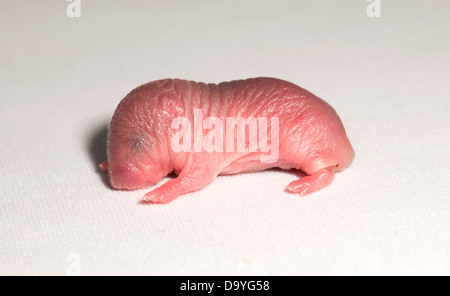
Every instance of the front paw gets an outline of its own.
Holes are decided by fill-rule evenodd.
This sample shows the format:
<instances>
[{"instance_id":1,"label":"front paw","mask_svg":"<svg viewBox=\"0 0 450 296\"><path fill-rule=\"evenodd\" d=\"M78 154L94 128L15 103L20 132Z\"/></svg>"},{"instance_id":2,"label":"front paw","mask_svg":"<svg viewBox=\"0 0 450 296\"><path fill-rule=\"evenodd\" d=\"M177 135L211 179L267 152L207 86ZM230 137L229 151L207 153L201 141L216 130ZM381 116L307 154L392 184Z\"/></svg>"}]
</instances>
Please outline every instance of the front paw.
<instances>
[{"instance_id":1,"label":"front paw","mask_svg":"<svg viewBox=\"0 0 450 296\"><path fill-rule=\"evenodd\" d=\"M164 204L168 203L176 198L177 196L172 193L168 191L159 190L159 188L156 189L148 193L143 197L143 201L151 203L160 204Z\"/></svg>"},{"instance_id":2,"label":"front paw","mask_svg":"<svg viewBox=\"0 0 450 296\"><path fill-rule=\"evenodd\" d=\"M309 194L313 192L311 184L302 180L292 181L287 187L286 190L291 193L295 193L301 195L299 196L304 196Z\"/></svg>"}]
</instances>

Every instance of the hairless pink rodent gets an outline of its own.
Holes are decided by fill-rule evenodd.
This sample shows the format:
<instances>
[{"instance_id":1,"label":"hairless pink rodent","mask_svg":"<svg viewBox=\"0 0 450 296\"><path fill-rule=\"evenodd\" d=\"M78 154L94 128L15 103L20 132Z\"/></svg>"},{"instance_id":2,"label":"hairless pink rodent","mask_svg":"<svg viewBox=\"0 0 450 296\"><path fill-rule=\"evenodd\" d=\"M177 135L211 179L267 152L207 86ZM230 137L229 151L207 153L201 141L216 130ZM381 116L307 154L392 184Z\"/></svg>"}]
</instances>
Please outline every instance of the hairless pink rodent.
<instances>
[{"instance_id":1,"label":"hairless pink rodent","mask_svg":"<svg viewBox=\"0 0 450 296\"><path fill-rule=\"evenodd\" d=\"M329 104L301 87L280 79L261 77L249 79L211 84L175 79L167 79L150 82L134 89L120 102L113 116L109 127L107 145L107 160L99 166L107 173L109 182L114 189L123 190L133 190L154 186L173 171L177 176L146 194L142 200L154 203L165 204L184 194L202 189L212 182L217 176L260 171L276 167L286 170L295 169L303 171L306 175L290 183L285 190L304 196L330 185L336 173L343 170L352 163L355 154L339 116ZM174 128L174 119L184 118L191 123L195 121L196 113L204 118L220 119L224 122L230 118L277 118L278 130L271 130L272 141L276 137L278 144L277 158L272 161L263 162L261 157L267 154L262 146L260 150L249 149L252 139L250 134L245 139L245 150L232 151L224 150L205 151L179 150L173 149L173 137L180 131ZM191 136L188 141L194 142L195 124L191 124L186 132ZM237 146L239 132L232 133Z\"/></svg>"}]
</instances>

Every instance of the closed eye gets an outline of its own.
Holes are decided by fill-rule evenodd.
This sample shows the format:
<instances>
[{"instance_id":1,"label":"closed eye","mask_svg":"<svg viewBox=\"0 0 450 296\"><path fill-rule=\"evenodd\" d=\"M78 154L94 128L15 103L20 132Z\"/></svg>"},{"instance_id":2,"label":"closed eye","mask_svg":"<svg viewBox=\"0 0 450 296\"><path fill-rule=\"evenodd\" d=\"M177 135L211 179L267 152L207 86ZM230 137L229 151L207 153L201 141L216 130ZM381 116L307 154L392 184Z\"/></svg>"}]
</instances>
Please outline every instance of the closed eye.
<instances>
[{"instance_id":1,"label":"closed eye","mask_svg":"<svg viewBox=\"0 0 450 296\"><path fill-rule=\"evenodd\" d=\"M142 152L144 147L144 140L141 138L133 138L131 141L131 150L137 152Z\"/></svg>"}]
</instances>

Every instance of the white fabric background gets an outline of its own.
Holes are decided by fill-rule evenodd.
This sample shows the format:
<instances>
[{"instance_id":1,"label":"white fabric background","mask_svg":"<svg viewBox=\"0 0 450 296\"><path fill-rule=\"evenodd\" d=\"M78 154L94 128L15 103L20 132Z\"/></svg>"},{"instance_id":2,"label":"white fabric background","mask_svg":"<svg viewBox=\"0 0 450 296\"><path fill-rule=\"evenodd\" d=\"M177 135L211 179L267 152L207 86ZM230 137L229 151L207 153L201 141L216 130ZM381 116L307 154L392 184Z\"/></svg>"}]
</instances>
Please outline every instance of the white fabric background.
<instances>
[{"instance_id":1,"label":"white fabric background","mask_svg":"<svg viewBox=\"0 0 450 296\"><path fill-rule=\"evenodd\" d=\"M80 258L81 275L145 274L150 275L285 275L450 274L450 118L450 29L448 1L382 0L382 18L376 19L366 17L366 0L253 1L82 1L82 18L70 19L66 14L67 1L0 1L0 204L0 275L65 275L73 253ZM96 165L105 159L105 127L119 101L133 88L148 81L170 77L215 82L257 76L270 76L289 80L306 88L329 102L341 116L357 155L352 167L337 175L331 186L305 198L284 193L284 187L298 176L293 172L276 171L221 177L202 191L184 196L166 206L143 205L138 202L146 190L122 192L110 190Z\"/></svg>"}]
</instances>

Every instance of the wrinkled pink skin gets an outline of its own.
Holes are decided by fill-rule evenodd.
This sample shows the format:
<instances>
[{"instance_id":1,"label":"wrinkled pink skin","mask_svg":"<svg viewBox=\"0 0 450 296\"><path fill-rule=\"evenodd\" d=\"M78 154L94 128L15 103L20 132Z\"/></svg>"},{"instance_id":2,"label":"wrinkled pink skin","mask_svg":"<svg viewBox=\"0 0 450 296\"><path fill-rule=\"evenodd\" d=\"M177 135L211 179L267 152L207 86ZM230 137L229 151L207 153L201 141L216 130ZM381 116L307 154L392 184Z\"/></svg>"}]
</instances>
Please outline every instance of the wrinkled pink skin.
<instances>
[{"instance_id":1,"label":"wrinkled pink skin","mask_svg":"<svg viewBox=\"0 0 450 296\"><path fill-rule=\"evenodd\" d=\"M232 174L265 170L274 167L302 170L308 175L288 185L287 191L304 195L317 191L330 184L334 177L335 172L342 170L352 163L354 152L341 121L332 107L306 90L288 82L272 78L257 78L251 79L213 84L198 83L190 81L168 79L151 82L135 89L119 104L110 124L108 140L108 161L101 164L101 168L108 173L111 186L116 189L131 190L147 187L156 184L173 171L179 176L145 195L144 200L155 203L167 203L184 194L202 189L214 180L219 174ZM260 161L261 153L220 153L216 152L176 153L171 149L171 136L177 131L171 129L172 119L181 116L187 117L193 122L193 114L195 108L203 110L203 118L215 116L225 120L226 117L279 117L279 158L277 162L268 164Z\"/></svg>"}]
</instances>

